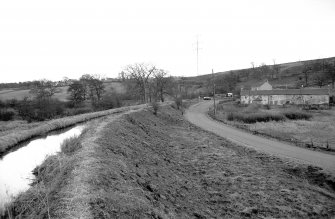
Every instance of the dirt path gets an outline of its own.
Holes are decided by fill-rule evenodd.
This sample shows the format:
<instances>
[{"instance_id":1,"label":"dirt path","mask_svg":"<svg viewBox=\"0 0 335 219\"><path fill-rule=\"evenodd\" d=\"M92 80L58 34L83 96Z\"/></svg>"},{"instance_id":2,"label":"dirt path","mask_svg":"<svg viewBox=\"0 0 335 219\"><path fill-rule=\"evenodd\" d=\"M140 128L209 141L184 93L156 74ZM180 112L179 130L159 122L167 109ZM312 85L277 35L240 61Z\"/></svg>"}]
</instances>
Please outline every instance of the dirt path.
<instances>
[{"instance_id":1,"label":"dirt path","mask_svg":"<svg viewBox=\"0 0 335 219\"><path fill-rule=\"evenodd\" d=\"M322 168L327 171L335 175L335 156L322 153L301 148L290 145L280 142L253 135L251 134L226 125L222 123L215 121L207 116L207 112L209 107L213 104L212 101L206 101L194 105L189 108L186 113L185 117L192 123L206 130L214 133L229 140L238 144L256 149L256 150L265 152L274 155L286 158L289 158L299 162L307 164L311 164Z\"/></svg>"},{"instance_id":2,"label":"dirt path","mask_svg":"<svg viewBox=\"0 0 335 219\"><path fill-rule=\"evenodd\" d=\"M94 169L92 172L92 167L97 165L99 162L95 155L95 150L100 146L96 143L97 139L101 137L102 130L105 129L106 125L112 123L119 118L124 115L138 111L143 109L130 109L130 110L121 114L115 115L108 115L105 119L101 119L92 124L91 129L88 131L87 136L81 143L83 148L78 152L76 156L79 161L73 171L73 176L68 185L63 192L67 197L62 199L66 201L65 205L67 208L65 212L63 208L61 211L66 213L66 215L62 214L62 218L92 218L94 217L91 212L90 207L88 204L92 198L92 190L91 179L95 177L94 174Z\"/></svg>"}]
</instances>

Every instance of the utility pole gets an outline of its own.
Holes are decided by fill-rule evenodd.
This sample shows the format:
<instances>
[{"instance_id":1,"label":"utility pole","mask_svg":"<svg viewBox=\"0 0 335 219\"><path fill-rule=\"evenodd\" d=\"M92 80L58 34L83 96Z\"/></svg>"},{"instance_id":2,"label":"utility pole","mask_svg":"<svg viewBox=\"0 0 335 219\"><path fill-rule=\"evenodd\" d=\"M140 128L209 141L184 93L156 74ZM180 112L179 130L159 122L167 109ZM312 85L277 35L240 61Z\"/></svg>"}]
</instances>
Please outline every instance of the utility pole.
<instances>
[{"instance_id":1,"label":"utility pole","mask_svg":"<svg viewBox=\"0 0 335 219\"><path fill-rule=\"evenodd\" d=\"M197 37L196 46L197 60L197 76L199 76L199 43L198 34Z\"/></svg>"},{"instance_id":2,"label":"utility pole","mask_svg":"<svg viewBox=\"0 0 335 219\"><path fill-rule=\"evenodd\" d=\"M212 73L213 87L213 93L214 107L214 115L216 115L216 110L215 95L215 81L214 72L212 68Z\"/></svg>"},{"instance_id":3,"label":"utility pole","mask_svg":"<svg viewBox=\"0 0 335 219\"><path fill-rule=\"evenodd\" d=\"M201 50L201 48L199 48L199 43L200 45L199 39L199 35L197 35L196 38L196 54L197 58L196 56L197 62L197 76L199 76L199 50Z\"/></svg>"}]
</instances>

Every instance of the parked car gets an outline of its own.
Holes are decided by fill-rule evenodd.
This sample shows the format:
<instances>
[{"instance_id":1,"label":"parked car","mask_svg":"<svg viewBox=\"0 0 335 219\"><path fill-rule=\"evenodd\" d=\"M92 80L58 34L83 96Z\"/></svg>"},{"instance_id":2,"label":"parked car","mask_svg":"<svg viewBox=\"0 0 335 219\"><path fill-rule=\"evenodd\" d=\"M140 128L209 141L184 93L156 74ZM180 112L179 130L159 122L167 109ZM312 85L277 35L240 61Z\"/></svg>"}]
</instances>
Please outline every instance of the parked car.
<instances>
[{"instance_id":1,"label":"parked car","mask_svg":"<svg viewBox=\"0 0 335 219\"><path fill-rule=\"evenodd\" d=\"M211 97L203 97L203 100L211 100Z\"/></svg>"},{"instance_id":2,"label":"parked car","mask_svg":"<svg viewBox=\"0 0 335 219\"><path fill-rule=\"evenodd\" d=\"M233 97L233 93L227 93L227 95L225 96L229 97Z\"/></svg>"}]
</instances>

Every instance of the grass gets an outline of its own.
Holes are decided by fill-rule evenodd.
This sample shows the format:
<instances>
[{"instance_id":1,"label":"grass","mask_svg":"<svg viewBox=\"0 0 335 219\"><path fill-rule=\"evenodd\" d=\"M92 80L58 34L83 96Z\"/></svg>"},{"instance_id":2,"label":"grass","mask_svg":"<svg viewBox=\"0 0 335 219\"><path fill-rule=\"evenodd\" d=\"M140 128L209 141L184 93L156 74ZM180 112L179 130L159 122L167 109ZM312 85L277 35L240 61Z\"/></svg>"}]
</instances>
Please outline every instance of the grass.
<instances>
[{"instance_id":1,"label":"grass","mask_svg":"<svg viewBox=\"0 0 335 219\"><path fill-rule=\"evenodd\" d=\"M15 120L11 121L0 121L0 137L7 135L13 132L15 132L27 130L31 129L46 123L47 122L34 122L28 123L27 121L23 120Z\"/></svg>"},{"instance_id":2,"label":"grass","mask_svg":"<svg viewBox=\"0 0 335 219\"><path fill-rule=\"evenodd\" d=\"M304 111L295 106L288 106L287 108L271 106L269 110L267 106L250 105L246 107L239 107L229 103L226 103L218 105L215 119L236 127L245 129L255 133L267 136L292 143L299 146L312 148L332 153L335 149L335 136L332 134L335 133L335 109L319 111Z\"/></svg>"},{"instance_id":3,"label":"grass","mask_svg":"<svg viewBox=\"0 0 335 219\"><path fill-rule=\"evenodd\" d=\"M299 111L296 109L292 109L280 111L270 111L270 106L266 105L262 106L258 105L250 105L246 107L240 107L229 104L228 105L220 104L217 109L217 111L225 112L227 121L237 121L249 124L260 122L283 121L287 119L294 120L300 120L304 119L307 120L313 117L310 113Z\"/></svg>"},{"instance_id":4,"label":"grass","mask_svg":"<svg viewBox=\"0 0 335 219\"><path fill-rule=\"evenodd\" d=\"M235 145L214 135L196 128L183 120L179 112L168 107L163 107L155 117L149 109L118 116L111 116L106 119L97 121L78 139L73 139L64 143L62 153L49 158L40 167L37 179L42 179L12 204L11 210L25 218L48 218L48 212L51 218L219 218L311 218L330 217L335 214L335 197L333 181L314 167L294 164ZM38 197L48 197L48 205L45 200ZM33 204L27 204L33 200Z\"/></svg>"},{"instance_id":5,"label":"grass","mask_svg":"<svg viewBox=\"0 0 335 219\"><path fill-rule=\"evenodd\" d=\"M109 110L90 113L67 117L48 121L30 129L16 132L12 131L8 134L0 137L0 154L4 153L12 147L19 143L32 138L38 136L44 135L51 131L68 127L78 123L84 122L93 119L108 115L126 111L130 109L136 109L144 106L137 106L123 107Z\"/></svg>"},{"instance_id":6,"label":"grass","mask_svg":"<svg viewBox=\"0 0 335 219\"><path fill-rule=\"evenodd\" d=\"M30 90L6 90L7 91L6 93L4 89L4 91L1 93L0 94L0 100L4 101L7 100L16 99L21 100L25 97L28 96L28 97L30 96L29 91Z\"/></svg>"}]
</instances>

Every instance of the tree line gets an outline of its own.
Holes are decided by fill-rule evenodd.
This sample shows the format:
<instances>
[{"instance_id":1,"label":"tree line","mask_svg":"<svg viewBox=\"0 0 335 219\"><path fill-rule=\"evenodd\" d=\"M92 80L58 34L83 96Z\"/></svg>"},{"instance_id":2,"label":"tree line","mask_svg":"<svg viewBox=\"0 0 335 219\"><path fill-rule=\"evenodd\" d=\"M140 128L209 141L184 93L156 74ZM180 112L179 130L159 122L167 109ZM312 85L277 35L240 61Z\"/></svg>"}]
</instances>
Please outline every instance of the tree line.
<instances>
[{"instance_id":1,"label":"tree line","mask_svg":"<svg viewBox=\"0 0 335 219\"><path fill-rule=\"evenodd\" d=\"M306 86L316 85L320 87L327 85L329 83L331 83L333 89L334 89L335 81L335 60L333 61L317 60L318 61L310 62L304 62L303 64L302 73L302 77L298 78L302 81L300 81L300 85L303 86L308 87Z\"/></svg>"},{"instance_id":2,"label":"tree line","mask_svg":"<svg viewBox=\"0 0 335 219\"><path fill-rule=\"evenodd\" d=\"M160 101L164 102L166 94L171 94L173 78L167 75L167 71L159 68L153 65L142 63L135 64L126 66L120 74L120 81L126 88L126 93L118 93L112 90L106 90L104 82L105 80L98 75L84 74L77 80L69 79L65 82L68 86L67 91L69 101L63 102L55 98L55 94L60 93L59 83L44 79L44 80L29 82L29 85L31 97L26 97L22 100L18 100L14 99L6 101L0 101L0 120L10 120L16 117L29 121L40 121L60 117L101 110L109 109L122 106L127 100L129 104L155 102Z\"/></svg>"}]
</instances>

